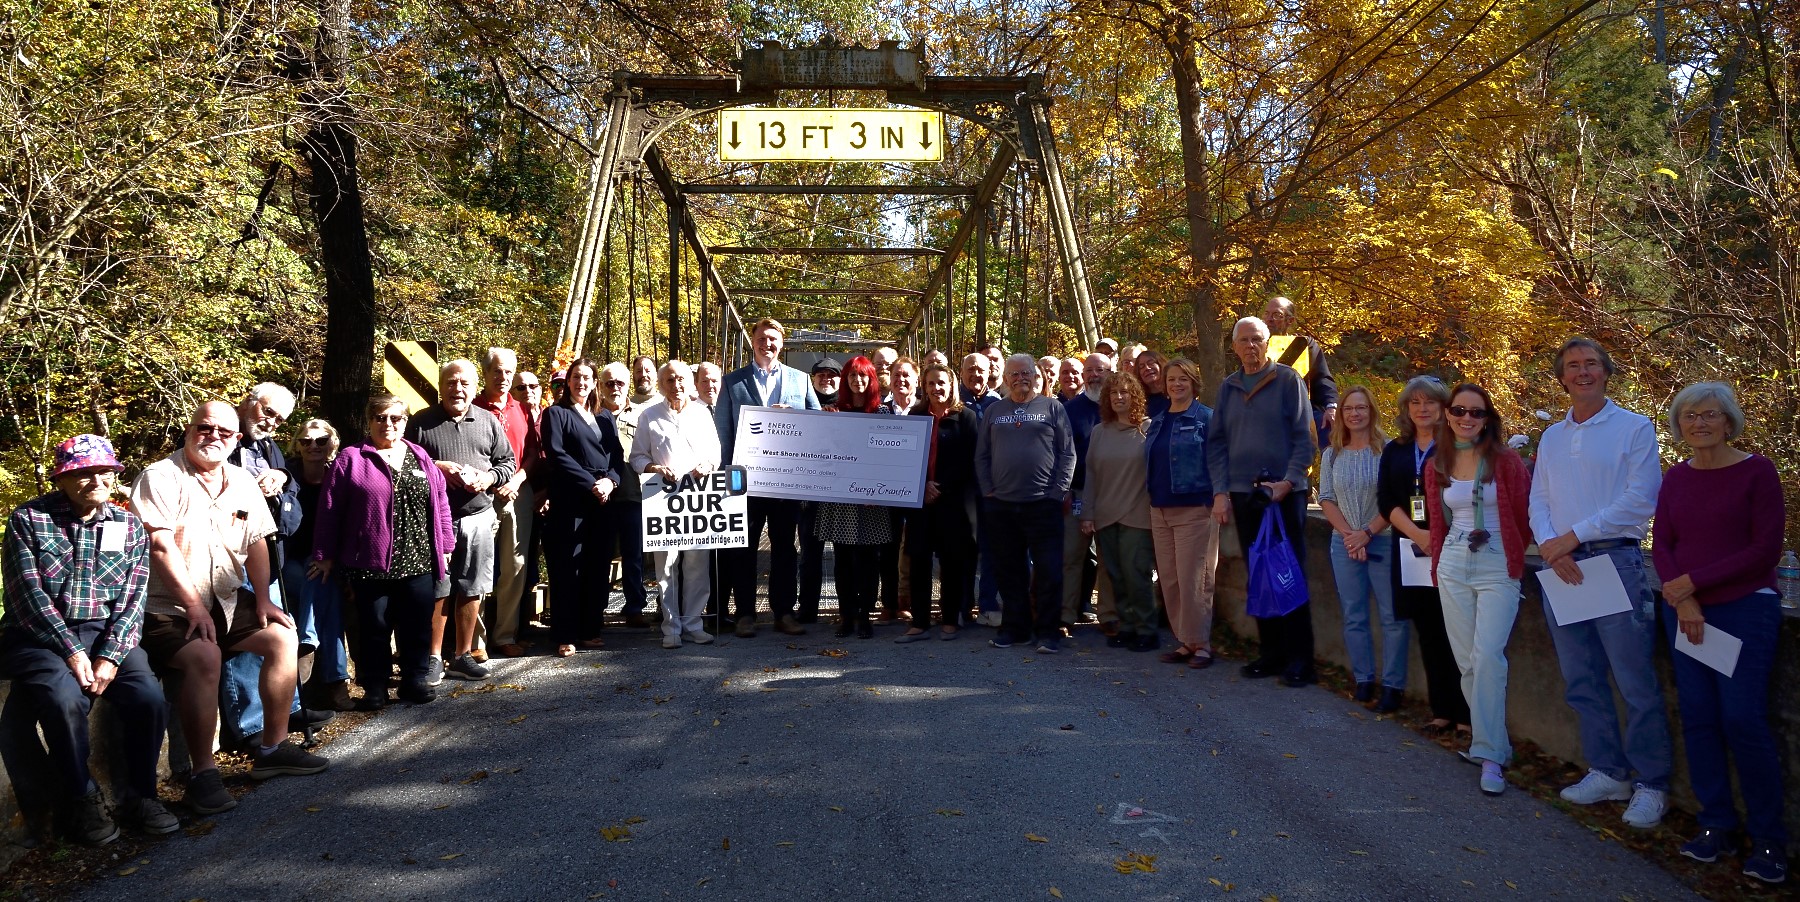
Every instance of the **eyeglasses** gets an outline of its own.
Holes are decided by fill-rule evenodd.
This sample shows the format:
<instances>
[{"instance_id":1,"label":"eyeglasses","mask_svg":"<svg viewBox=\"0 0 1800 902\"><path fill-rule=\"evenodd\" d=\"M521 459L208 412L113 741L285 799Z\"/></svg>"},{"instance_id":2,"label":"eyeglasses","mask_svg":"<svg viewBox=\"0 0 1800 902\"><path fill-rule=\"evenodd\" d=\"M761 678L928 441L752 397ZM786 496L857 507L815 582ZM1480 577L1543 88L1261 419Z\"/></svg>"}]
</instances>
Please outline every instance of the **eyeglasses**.
<instances>
[{"instance_id":1,"label":"eyeglasses","mask_svg":"<svg viewBox=\"0 0 1800 902\"><path fill-rule=\"evenodd\" d=\"M1463 417L1473 418L1479 420L1488 418L1492 412L1484 408L1473 408L1460 406L1449 406L1448 411L1451 416L1462 418Z\"/></svg>"},{"instance_id":2,"label":"eyeglasses","mask_svg":"<svg viewBox=\"0 0 1800 902\"><path fill-rule=\"evenodd\" d=\"M189 426L198 437L206 437L229 438L236 435L237 431L229 427L216 424L193 424Z\"/></svg>"},{"instance_id":3,"label":"eyeglasses","mask_svg":"<svg viewBox=\"0 0 1800 902\"><path fill-rule=\"evenodd\" d=\"M302 437L296 440L300 446L313 447L319 447L328 446L332 440L327 434L313 437Z\"/></svg>"},{"instance_id":4,"label":"eyeglasses","mask_svg":"<svg viewBox=\"0 0 1800 902\"><path fill-rule=\"evenodd\" d=\"M512 391L519 392L539 389L540 385L537 383L521 383L514 386Z\"/></svg>"},{"instance_id":5,"label":"eyeglasses","mask_svg":"<svg viewBox=\"0 0 1800 902\"><path fill-rule=\"evenodd\" d=\"M371 422L390 424L398 424L407 421L407 415L403 414L377 414L370 417Z\"/></svg>"},{"instance_id":6,"label":"eyeglasses","mask_svg":"<svg viewBox=\"0 0 1800 902\"><path fill-rule=\"evenodd\" d=\"M1705 423L1709 424L1716 423L1724 417L1723 411L1715 410L1689 411L1683 413L1680 418L1683 423L1690 425L1697 423Z\"/></svg>"},{"instance_id":7,"label":"eyeglasses","mask_svg":"<svg viewBox=\"0 0 1800 902\"><path fill-rule=\"evenodd\" d=\"M1366 405L1351 405L1340 407L1340 413L1348 413L1353 412L1368 413L1371 408Z\"/></svg>"},{"instance_id":8,"label":"eyeglasses","mask_svg":"<svg viewBox=\"0 0 1800 902\"><path fill-rule=\"evenodd\" d=\"M286 422L286 416L272 408L267 406L260 406L260 413L261 418L274 421L278 424Z\"/></svg>"},{"instance_id":9,"label":"eyeglasses","mask_svg":"<svg viewBox=\"0 0 1800 902\"><path fill-rule=\"evenodd\" d=\"M626 382L619 380L608 380L602 383L605 387L623 387L627 385Z\"/></svg>"}]
</instances>

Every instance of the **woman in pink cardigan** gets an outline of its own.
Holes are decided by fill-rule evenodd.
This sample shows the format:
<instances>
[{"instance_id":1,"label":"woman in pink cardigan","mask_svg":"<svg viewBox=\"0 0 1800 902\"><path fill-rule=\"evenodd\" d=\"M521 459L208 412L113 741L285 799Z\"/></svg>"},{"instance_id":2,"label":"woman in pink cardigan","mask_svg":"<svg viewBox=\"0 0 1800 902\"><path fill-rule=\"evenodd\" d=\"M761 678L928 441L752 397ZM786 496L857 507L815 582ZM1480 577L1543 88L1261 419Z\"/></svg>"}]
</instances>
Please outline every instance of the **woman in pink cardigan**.
<instances>
[{"instance_id":1,"label":"woman in pink cardigan","mask_svg":"<svg viewBox=\"0 0 1800 902\"><path fill-rule=\"evenodd\" d=\"M1530 476L1519 456L1504 444L1501 420L1486 389L1466 382L1455 387L1437 441L1437 452L1425 469L1426 508L1430 528L1433 577L1439 588L1446 628L1471 713L1473 740L1467 755L1482 765L1479 787L1484 794L1500 795L1506 787L1503 770L1511 755L1505 716L1508 668L1505 650L1518 610L1528 532Z\"/></svg>"},{"instance_id":2,"label":"woman in pink cardigan","mask_svg":"<svg viewBox=\"0 0 1800 902\"><path fill-rule=\"evenodd\" d=\"M356 710L377 710L386 704L391 669L390 636L398 651L401 679L398 696L417 705L435 700L435 691L428 682L431 618L436 599L435 582L444 577L455 542L444 476L424 448L403 438L408 416L404 402L391 395L377 395L369 401L368 441L345 449L335 460L320 489L310 576L327 577L335 569L354 598L360 626L354 656L358 681L365 692Z\"/></svg>"}]
</instances>

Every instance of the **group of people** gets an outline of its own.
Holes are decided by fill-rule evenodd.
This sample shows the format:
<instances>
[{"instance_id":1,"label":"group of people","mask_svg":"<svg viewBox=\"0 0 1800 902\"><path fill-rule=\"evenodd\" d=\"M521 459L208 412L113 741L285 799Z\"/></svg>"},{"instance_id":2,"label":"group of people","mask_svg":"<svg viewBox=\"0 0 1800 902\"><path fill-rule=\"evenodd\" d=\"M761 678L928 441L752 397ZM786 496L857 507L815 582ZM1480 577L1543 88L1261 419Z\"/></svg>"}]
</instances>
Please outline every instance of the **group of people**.
<instances>
[{"instance_id":1,"label":"group of people","mask_svg":"<svg viewBox=\"0 0 1800 902\"><path fill-rule=\"evenodd\" d=\"M1595 341L1570 339L1554 362L1571 410L1545 431L1530 466L1509 445L1487 388L1418 375L1401 389L1390 419L1369 387L1339 389L1316 341L1292 334L1293 304L1279 297L1230 333L1238 368L1209 390L1192 360L1106 339L1082 356L1042 359L984 346L954 362L936 350L914 360L886 347L842 361L825 356L804 373L781 362L786 330L770 318L749 329L751 363L728 374L713 363L573 360L544 386L506 348L442 365L437 404L416 412L391 394L371 398L360 442L346 447L326 420L300 423L287 458L272 439L295 405L285 388L259 384L238 407L211 401L195 409L178 450L143 470L120 505L119 462L104 437L80 435L58 447L51 492L15 510L6 533L0 675L14 681L5 721L42 726L77 836L104 843L118 832L86 767L88 706L103 696L125 713L129 794L115 812L150 833L176 829L154 793L166 682L190 756L185 803L200 813L231 807L208 742L222 710L258 777L319 772L327 761L286 740L290 728L340 710L432 701L443 678L487 679L490 656L523 656L540 547L548 575L550 638L559 657L598 647L617 562L627 626L650 627L648 585L656 587L663 647L711 643L706 614L745 639L757 635L757 587L766 581L770 627L797 636L818 620L825 543L834 548L839 636L873 637L875 622L905 623L893 641L955 640L973 626L993 627L989 645L1056 654L1078 624L1096 623L1109 644L1194 670L1212 666L1213 594L1222 527L1252 550L1265 520L1279 521L1294 559L1304 568L1308 498L1318 491L1357 700L1391 712L1403 704L1412 636L1418 636L1434 730L1463 738L1485 794L1506 789L1506 654L1532 544L1553 579L1579 585L1586 560L1606 556L1627 588L1629 611L1568 624L1546 610L1589 772L1561 794L1575 804L1625 800L1624 822L1646 828L1661 822L1673 769L1670 730L1652 661L1660 611L1666 641L1704 642L1708 623L1745 643L1731 677L1675 654L1677 692L1703 831L1680 851L1704 862L1730 852L1741 824L1752 839L1744 873L1775 883L1785 878L1780 762L1766 708L1780 622L1774 576L1786 516L1774 464L1732 447L1744 417L1728 385L1702 382L1675 396L1667 424L1693 455L1664 474L1653 422L1607 399L1613 361ZM703 477L732 461L740 410L753 405L933 418L921 508L749 497L749 546L721 551L660 551L642 559L642 479ZM1261 652L1241 673L1298 687L1317 681L1310 603L1257 619ZM1745 794L1747 821L1733 807L1728 749ZM1654 515L1654 586L1641 548ZM1611 686L1628 707L1622 733Z\"/></svg>"}]
</instances>

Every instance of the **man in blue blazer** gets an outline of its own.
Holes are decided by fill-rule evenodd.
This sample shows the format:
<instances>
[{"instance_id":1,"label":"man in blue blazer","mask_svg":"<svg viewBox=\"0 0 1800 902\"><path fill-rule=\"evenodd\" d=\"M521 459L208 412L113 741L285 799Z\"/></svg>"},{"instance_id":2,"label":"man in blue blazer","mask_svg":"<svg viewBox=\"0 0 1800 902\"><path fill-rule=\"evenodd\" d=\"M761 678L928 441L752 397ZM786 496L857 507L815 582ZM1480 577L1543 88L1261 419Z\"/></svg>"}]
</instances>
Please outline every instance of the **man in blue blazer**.
<instances>
[{"instance_id":1,"label":"man in blue blazer","mask_svg":"<svg viewBox=\"0 0 1800 902\"><path fill-rule=\"evenodd\" d=\"M749 547L725 550L721 556L730 595L736 598L735 634L746 639L755 635L755 597L758 566L757 550L765 523L768 528L771 546L770 607L777 631L793 636L806 632L794 617L797 593L797 543L800 501L752 496L748 498ZM713 413L720 437L724 465L733 463L739 411L744 407L759 406L821 409L808 375L779 361L786 329L776 320L763 318L750 329L753 362L725 376ZM728 598L721 600L719 611L728 611Z\"/></svg>"}]
</instances>

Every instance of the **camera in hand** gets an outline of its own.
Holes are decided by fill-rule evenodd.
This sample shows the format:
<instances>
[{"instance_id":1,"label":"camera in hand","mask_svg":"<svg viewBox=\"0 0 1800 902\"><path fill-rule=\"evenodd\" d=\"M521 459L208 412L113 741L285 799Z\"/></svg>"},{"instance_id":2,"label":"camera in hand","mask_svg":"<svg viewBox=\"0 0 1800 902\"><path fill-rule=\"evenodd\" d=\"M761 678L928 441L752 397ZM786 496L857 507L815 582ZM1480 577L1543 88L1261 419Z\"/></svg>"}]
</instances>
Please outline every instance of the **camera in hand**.
<instances>
[{"instance_id":1,"label":"camera in hand","mask_svg":"<svg viewBox=\"0 0 1800 902\"><path fill-rule=\"evenodd\" d=\"M1267 469L1262 469L1252 482L1252 491L1263 495L1266 502L1273 503L1275 499L1273 490L1270 484L1277 481Z\"/></svg>"}]
</instances>

